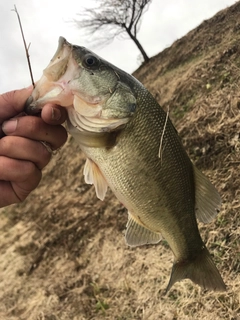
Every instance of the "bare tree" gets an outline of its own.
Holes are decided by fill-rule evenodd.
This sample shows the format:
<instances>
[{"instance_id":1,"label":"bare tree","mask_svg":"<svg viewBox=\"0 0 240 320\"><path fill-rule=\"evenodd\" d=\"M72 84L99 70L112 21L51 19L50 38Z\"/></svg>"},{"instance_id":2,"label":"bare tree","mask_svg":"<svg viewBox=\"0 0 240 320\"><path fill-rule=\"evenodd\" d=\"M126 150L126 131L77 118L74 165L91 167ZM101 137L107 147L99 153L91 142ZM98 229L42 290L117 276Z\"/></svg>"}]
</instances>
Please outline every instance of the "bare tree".
<instances>
[{"instance_id":1,"label":"bare tree","mask_svg":"<svg viewBox=\"0 0 240 320\"><path fill-rule=\"evenodd\" d=\"M152 0L98 0L99 4L98 8L87 8L81 13L77 15L81 18L79 20L75 20L75 22L79 28L84 28L88 30L89 34L94 34L98 33L98 32L102 34L101 41L106 44L111 41L117 36L124 34L127 34L134 42L140 51L143 57L145 62L149 62L149 58L142 46L137 38L137 34L139 30L140 26L141 19L144 12L148 9L149 5Z\"/></svg>"}]
</instances>

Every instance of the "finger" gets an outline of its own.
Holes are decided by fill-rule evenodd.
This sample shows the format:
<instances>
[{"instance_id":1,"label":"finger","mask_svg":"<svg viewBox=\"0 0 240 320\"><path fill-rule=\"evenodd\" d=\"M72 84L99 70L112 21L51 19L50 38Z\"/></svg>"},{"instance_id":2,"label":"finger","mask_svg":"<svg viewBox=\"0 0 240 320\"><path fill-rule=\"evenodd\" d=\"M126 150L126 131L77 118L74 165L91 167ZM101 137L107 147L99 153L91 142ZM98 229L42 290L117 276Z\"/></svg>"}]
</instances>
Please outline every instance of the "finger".
<instances>
[{"instance_id":1,"label":"finger","mask_svg":"<svg viewBox=\"0 0 240 320\"><path fill-rule=\"evenodd\" d=\"M31 94L32 90L32 85L31 87L22 89L20 90L16 90L4 93L0 95L0 123L1 123L5 120L15 116L24 110L24 105L27 99Z\"/></svg>"},{"instance_id":2,"label":"finger","mask_svg":"<svg viewBox=\"0 0 240 320\"><path fill-rule=\"evenodd\" d=\"M12 203L19 202L23 201L31 191L35 189L39 183L41 179L41 172L32 162L28 161L18 160L0 156L0 180L4 180L0 182L0 190L1 194L0 201L0 206L4 206ZM8 170L5 169L8 168Z\"/></svg>"},{"instance_id":3,"label":"finger","mask_svg":"<svg viewBox=\"0 0 240 320\"><path fill-rule=\"evenodd\" d=\"M10 205L14 203L16 203L20 202L20 200L16 194L12 186L11 182L7 181L0 181L0 195L1 193L0 202L0 208Z\"/></svg>"},{"instance_id":4,"label":"finger","mask_svg":"<svg viewBox=\"0 0 240 320\"><path fill-rule=\"evenodd\" d=\"M51 145L52 149L55 150L59 148L66 142L67 138L67 133L64 127L60 125L53 126L45 123L42 119L37 117L31 116L27 116L23 117L20 117L12 119L3 123L2 129L6 135L17 136L28 138L33 140L44 141Z\"/></svg>"},{"instance_id":5,"label":"finger","mask_svg":"<svg viewBox=\"0 0 240 320\"><path fill-rule=\"evenodd\" d=\"M0 156L4 156L15 159L31 161L40 169L43 169L49 162L51 158L51 154L42 143L29 139L23 137L13 136L4 136L0 141Z\"/></svg>"},{"instance_id":6,"label":"finger","mask_svg":"<svg viewBox=\"0 0 240 320\"><path fill-rule=\"evenodd\" d=\"M42 119L47 123L52 125L61 124L67 119L67 112L66 108L63 108L63 107L51 104L46 104L43 108L41 114Z\"/></svg>"}]
</instances>

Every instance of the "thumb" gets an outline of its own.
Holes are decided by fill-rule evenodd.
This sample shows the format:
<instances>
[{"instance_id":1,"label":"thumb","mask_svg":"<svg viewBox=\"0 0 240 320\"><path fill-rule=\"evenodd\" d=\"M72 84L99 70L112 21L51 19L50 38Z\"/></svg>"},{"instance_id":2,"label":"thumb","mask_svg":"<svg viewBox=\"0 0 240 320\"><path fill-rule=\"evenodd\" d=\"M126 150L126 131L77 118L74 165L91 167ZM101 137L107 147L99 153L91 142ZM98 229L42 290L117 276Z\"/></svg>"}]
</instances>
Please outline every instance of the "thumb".
<instances>
[{"instance_id":1,"label":"thumb","mask_svg":"<svg viewBox=\"0 0 240 320\"><path fill-rule=\"evenodd\" d=\"M0 121L1 123L5 120L15 116L21 112L23 111L25 103L27 99L31 94L33 88L31 85L30 87L18 90L15 90L1 94L0 97Z\"/></svg>"}]
</instances>

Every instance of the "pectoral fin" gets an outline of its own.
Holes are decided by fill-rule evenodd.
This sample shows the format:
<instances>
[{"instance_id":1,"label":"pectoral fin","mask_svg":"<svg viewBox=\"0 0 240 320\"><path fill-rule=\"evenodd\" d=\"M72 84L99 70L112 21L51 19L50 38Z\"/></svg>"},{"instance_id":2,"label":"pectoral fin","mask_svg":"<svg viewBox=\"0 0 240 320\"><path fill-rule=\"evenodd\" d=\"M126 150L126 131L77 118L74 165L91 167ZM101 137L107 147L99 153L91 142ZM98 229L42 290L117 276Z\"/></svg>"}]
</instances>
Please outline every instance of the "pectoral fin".
<instances>
[{"instance_id":1,"label":"pectoral fin","mask_svg":"<svg viewBox=\"0 0 240 320\"><path fill-rule=\"evenodd\" d=\"M125 238L126 242L129 246L138 246L148 244L154 244L158 243L161 239L161 234L153 232L136 222L129 212L129 217L127 225L127 229L125 234Z\"/></svg>"},{"instance_id":2,"label":"pectoral fin","mask_svg":"<svg viewBox=\"0 0 240 320\"><path fill-rule=\"evenodd\" d=\"M208 223L212 221L220 210L221 203L221 199L220 196L215 188L208 179L208 178L201 173L198 169L194 167L195 187L195 210L196 216L198 220L204 223Z\"/></svg>"},{"instance_id":3,"label":"pectoral fin","mask_svg":"<svg viewBox=\"0 0 240 320\"><path fill-rule=\"evenodd\" d=\"M92 160L88 159L87 159L85 164L84 171L83 173L85 178L85 182L88 184L94 184L96 192L97 197L101 200L104 200L107 190L108 185L99 168Z\"/></svg>"}]
</instances>

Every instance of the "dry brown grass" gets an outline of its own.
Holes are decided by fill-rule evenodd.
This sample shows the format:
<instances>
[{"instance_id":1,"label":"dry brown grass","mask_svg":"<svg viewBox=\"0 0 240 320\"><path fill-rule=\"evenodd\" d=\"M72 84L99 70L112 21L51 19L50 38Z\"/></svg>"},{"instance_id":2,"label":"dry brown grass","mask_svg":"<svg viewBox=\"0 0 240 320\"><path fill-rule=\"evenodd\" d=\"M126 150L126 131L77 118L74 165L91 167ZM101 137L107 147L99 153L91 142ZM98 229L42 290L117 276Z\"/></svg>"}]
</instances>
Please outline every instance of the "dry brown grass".
<instances>
[{"instance_id":1,"label":"dry brown grass","mask_svg":"<svg viewBox=\"0 0 240 320\"><path fill-rule=\"evenodd\" d=\"M240 56L240 5L238 1L234 6L220 13L194 30L152 59L149 64L139 69L135 74L151 91L166 110L170 109L170 116L177 128L191 159L210 179L220 192L222 199L222 209L214 222L208 225L200 225L201 233L228 287L227 293L204 292L197 286L187 280L177 283L165 296L165 289L169 278L173 257L165 241L156 246L148 246L132 249L126 246L122 233L125 227L127 218L126 212L109 191L106 199L102 202L96 199L94 189L84 183L82 173L84 158L78 147L71 138L58 155L54 157L45 172L41 185L23 204L12 206L1 210L0 232L0 320L65 320L69 319L78 320L159 320L187 320L191 319L212 320L240 320L240 224L239 220L240 202L240 96L239 92Z\"/></svg>"}]
</instances>

